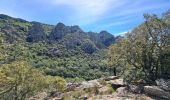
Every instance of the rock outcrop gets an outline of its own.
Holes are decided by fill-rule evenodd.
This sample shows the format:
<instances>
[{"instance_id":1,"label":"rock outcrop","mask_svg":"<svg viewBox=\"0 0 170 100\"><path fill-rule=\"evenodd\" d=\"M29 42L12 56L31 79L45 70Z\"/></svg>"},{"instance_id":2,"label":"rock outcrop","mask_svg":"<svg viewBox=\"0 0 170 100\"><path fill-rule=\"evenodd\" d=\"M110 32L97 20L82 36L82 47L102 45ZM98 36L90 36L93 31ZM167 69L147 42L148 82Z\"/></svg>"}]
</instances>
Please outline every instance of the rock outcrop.
<instances>
[{"instance_id":1,"label":"rock outcrop","mask_svg":"<svg viewBox=\"0 0 170 100\"><path fill-rule=\"evenodd\" d=\"M49 37L50 41L56 41L60 39L66 35L67 33L71 33L71 30L62 23L58 23L52 31Z\"/></svg>"},{"instance_id":2,"label":"rock outcrop","mask_svg":"<svg viewBox=\"0 0 170 100\"><path fill-rule=\"evenodd\" d=\"M101 87L101 84L97 81L99 80L92 80L90 81L86 81L82 82L80 86L78 88L84 89L96 87Z\"/></svg>"},{"instance_id":3,"label":"rock outcrop","mask_svg":"<svg viewBox=\"0 0 170 100\"><path fill-rule=\"evenodd\" d=\"M26 40L28 41L26 42L35 42L42 41L46 40L46 35L44 30L41 24L37 22L33 22L33 25L30 27L28 36Z\"/></svg>"},{"instance_id":4,"label":"rock outcrop","mask_svg":"<svg viewBox=\"0 0 170 100\"><path fill-rule=\"evenodd\" d=\"M80 28L80 27L76 25L77 26L66 26L62 23L58 23L52 31L49 37L49 38L52 42L53 39L53 41L57 41L62 38L67 34L72 33L77 33L75 32L79 33L83 32Z\"/></svg>"},{"instance_id":5,"label":"rock outcrop","mask_svg":"<svg viewBox=\"0 0 170 100\"><path fill-rule=\"evenodd\" d=\"M105 46L109 46L115 42L115 38L112 34L107 32L108 31L101 31L99 34L99 38L101 41Z\"/></svg>"},{"instance_id":6,"label":"rock outcrop","mask_svg":"<svg viewBox=\"0 0 170 100\"><path fill-rule=\"evenodd\" d=\"M21 34L18 33L16 29L12 26L8 25L5 25L0 31L1 32L5 34L6 40L7 42L12 43L22 38L23 38Z\"/></svg>"},{"instance_id":7,"label":"rock outcrop","mask_svg":"<svg viewBox=\"0 0 170 100\"><path fill-rule=\"evenodd\" d=\"M68 82L66 91L64 93L54 92L47 96L47 94L45 93L41 93L35 96L28 100L40 100L40 95L41 97L42 95L41 100L65 100L65 98L67 98L66 100L70 100L74 99L79 100L117 100L157 100L162 100L166 99L169 100L170 98L170 93L162 89L161 89L157 86L143 86L143 90L142 94L140 91L142 86L141 87L139 86L131 85L130 89L131 88L132 90L129 91L129 88L128 86L123 83L123 79L119 78L116 76L109 76L111 77L107 77L89 81L84 81L80 83L69 83ZM102 84L101 82L106 82L106 84ZM119 86L115 88L111 86Z\"/></svg>"},{"instance_id":8,"label":"rock outcrop","mask_svg":"<svg viewBox=\"0 0 170 100\"><path fill-rule=\"evenodd\" d=\"M117 96L121 97L125 97L127 95L128 91L126 87L120 87L115 91L117 92Z\"/></svg>"},{"instance_id":9,"label":"rock outcrop","mask_svg":"<svg viewBox=\"0 0 170 100\"><path fill-rule=\"evenodd\" d=\"M163 90L156 86L144 86L144 93L149 94L147 95L152 95L153 96L162 98L167 99L169 100L170 98L170 92L167 92Z\"/></svg>"},{"instance_id":10,"label":"rock outcrop","mask_svg":"<svg viewBox=\"0 0 170 100\"><path fill-rule=\"evenodd\" d=\"M160 79L156 80L156 82L157 86L166 91L169 91L170 93L170 79L167 80L163 79Z\"/></svg>"},{"instance_id":11,"label":"rock outcrop","mask_svg":"<svg viewBox=\"0 0 170 100\"><path fill-rule=\"evenodd\" d=\"M138 86L134 85L128 85L128 90L131 92L141 94L139 93L143 93L144 89L145 88L141 85Z\"/></svg>"}]
</instances>

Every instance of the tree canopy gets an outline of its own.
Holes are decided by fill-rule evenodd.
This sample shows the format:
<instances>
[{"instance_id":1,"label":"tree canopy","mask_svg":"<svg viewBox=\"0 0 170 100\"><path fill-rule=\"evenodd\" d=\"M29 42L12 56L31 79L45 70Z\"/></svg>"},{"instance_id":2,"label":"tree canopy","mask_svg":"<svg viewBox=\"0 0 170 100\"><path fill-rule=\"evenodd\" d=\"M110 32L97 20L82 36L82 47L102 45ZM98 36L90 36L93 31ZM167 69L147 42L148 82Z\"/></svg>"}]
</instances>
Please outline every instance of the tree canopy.
<instances>
[{"instance_id":1,"label":"tree canopy","mask_svg":"<svg viewBox=\"0 0 170 100\"><path fill-rule=\"evenodd\" d=\"M110 50L111 60L114 66L121 67L123 67L124 71L125 71L124 76L131 81L142 79L146 82L153 82L155 79L160 78L166 78L170 77L170 29L168 16L170 13L166 13L164 17L163 18L159 18L155 15L150 15L146 14L144 15L145 21L144 23L125 35L125 36L117 41L117 43L110 47Z\"/></svg>"}]
</instances>

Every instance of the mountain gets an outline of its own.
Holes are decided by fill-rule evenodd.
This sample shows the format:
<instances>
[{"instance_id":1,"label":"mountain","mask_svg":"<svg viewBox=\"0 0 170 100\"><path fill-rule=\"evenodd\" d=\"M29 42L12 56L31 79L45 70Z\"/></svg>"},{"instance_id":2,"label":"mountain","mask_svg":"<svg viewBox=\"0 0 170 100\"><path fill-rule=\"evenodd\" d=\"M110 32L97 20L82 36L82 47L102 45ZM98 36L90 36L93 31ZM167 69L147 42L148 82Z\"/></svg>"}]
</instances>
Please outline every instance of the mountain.
<instances>
[{"instance_id":1,"label":"mountain","mask_svg":"<svg viewBox=\"0 0 170 100\"><path fill-rule=\"evenodd\" d=\"M10 48L14 49L6 51L12 56L3 61L6 62L15 61L19 59L23 59L29 62L33 66L44 71L47 75L59 76L67 78L74 78L76 77L86 79L92 79L100 77L103 75L110 75L109 69L106 63L104 63L108 60L107 49L108 47L115 42L116 39L117 38L110 33L106 31L101 31L100 33L90 32L84 32L78 25L72 26L67 26L60 22L56 25L51 25L45 24L38 22L31 22L18 18L14 18L0 13L0 34L1 40L5 45L10 44L17 44ZM90 75L92 77L87 77Z\"/></svg>"}]
</instances>

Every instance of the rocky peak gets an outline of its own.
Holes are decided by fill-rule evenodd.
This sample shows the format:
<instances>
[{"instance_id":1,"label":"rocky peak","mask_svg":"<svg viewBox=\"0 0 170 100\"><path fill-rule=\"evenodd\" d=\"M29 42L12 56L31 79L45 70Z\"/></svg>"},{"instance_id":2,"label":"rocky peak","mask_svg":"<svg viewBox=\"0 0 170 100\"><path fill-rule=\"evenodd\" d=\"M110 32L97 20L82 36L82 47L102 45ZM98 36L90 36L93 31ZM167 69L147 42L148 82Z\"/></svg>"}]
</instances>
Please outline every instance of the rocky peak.
<instances>
[{"instance_id":1,"label":"rocky peak","mask_svg":"<svg viewBox=\"0 0 170 100\"><path fill-rule=\"evenodd\" d=\"M0 19L7 19L12 18L12 17L2 14L0 14Z\"/></svg>"},{"instance_id":2,"label":"rocky peak","mask_svg":"<svg viewBox=\"0 0 170 100\"><path fill-rule=\"evenodd\" d=\"M27 38L27 42L33 42L42 41L46 39L46 35L44 30L41 24L37 22L32 22L33 25L31 26L29 30L29 34Z\"/></svg>"},{"instance_id":3,"label":"rocky peak","mask_svg":"<svg viewBox=\"0 0 170 100\"><path fill-rule=\"evenodd\" d=\"M4 14L0 14L0 21L1 19L6 20L10 19L20 22L28 22L28 21L18 18L14 18Z\"/></svg>"},{"instance_id":4,"label":"rocky peak","mask_svg":"<svg viewBox=\"0 0 170 100\"><path fill-rule=\"evenodd\" d=\"M108 32L103 30L103 31L100 32L99 35L103 35L112 36L110 37L114 36L112 34Z\"/></svg>"},{"instance_id":5,"label":"rocky peak","mask_svg":"<svg viewBox=\"0 0 170 100\"><path fill-rule=\"evenodd\" d=\"M99 34L99 38L105 46L108 46L115 42L115 38L114 35L113 35L110 33L106 31L101 31Z\"/></svg>"},{"instance_id":6,"label":"rocky peak","mask_svg":"<svg viewBox=\"0 0 170 100\"><path fill-rule=\"evenodd\" d=\"M77 25L73 26L70 27L71 33L79 32L83 32L81 28Z\"/></svg>"},{"instance_id":7,"label":"rocky peak","mask_svg":"<svg viewBox=\"0 0 170 100\"><path fill-rule=\"evenodd\" d=\"M72 33L79 33L83 32L80 28L79 26L66 26L62 23L58 23L55 27L51 33L49 37L50 39L50 41L57 41L62 38L67 34Z\"/></svg>"},{"instance_id":8,"label":"rocky peak","mask_svg":"<svg viewBox=\"0 0 170 100\"><path fill-rule=\"evenodd\" d=\"M52 31L49 37L50 39L50 41L54 41L55 39L55 41L60 39L66 35L66 34L71 32L69 28L62 23L58 23Z\"/></svg>"},{"instance_id":9,"label":"rocky peak","mask_svg":"<svg viewBox=\"0 0 170 100\"><path fill-rule=\"evenodd\" d=\"M63 23L59 22L56 26L55 28L60 29L62 29L66 27Z\"/></svg>"}]
</instances>

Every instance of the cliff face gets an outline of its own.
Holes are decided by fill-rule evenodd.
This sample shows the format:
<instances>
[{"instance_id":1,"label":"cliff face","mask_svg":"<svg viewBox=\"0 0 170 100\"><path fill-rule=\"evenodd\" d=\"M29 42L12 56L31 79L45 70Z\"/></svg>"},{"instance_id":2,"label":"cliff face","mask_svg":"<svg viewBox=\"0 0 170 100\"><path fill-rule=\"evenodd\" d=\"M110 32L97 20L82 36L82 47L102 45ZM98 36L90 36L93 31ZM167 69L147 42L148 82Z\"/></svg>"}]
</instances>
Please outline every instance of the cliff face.
<instances>
[{"instance_id":1,"label":"cliff face","mask_svg":"<svg viewBox=\"0 0 170 100\"><path fill-rule=\"evenodd\" d=\"M45 31L40 23L34 22L32 26L29 28L28 35L26 39L27 42L35 42L42 41L46 40L46 36Z\"/></svg>"},{"instance_id":2,"label":"cliff face","mask_svg":"<svg viewBox=\"0 0 170 100\"><path fill-rule=\"evenodd\" d=\"M99 49L103 49L106 48L115 42L115 37L111 34L106 31L102 31L99 33L89 32L85 32L78 26L77 25L73 26L67 26L62 23L58 23L56 26L44 24L37 22L29 22L22 19L14 18L13 18L9 16L0 14L0 32L4 34L6 38L6 42L12 43L18 40L23 40L23 41L32 43L39 42L44 42L54 44L60 44L67 47L67 49L79 48L80 48L86 53L92 54L94 52ZM61 42L62 40L62 44Z\"/></svg>"}]
</instances>

